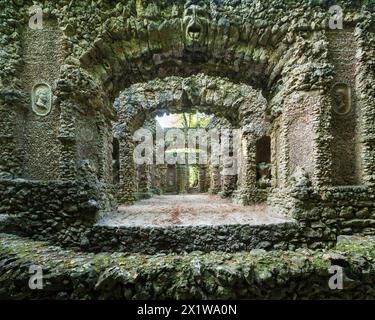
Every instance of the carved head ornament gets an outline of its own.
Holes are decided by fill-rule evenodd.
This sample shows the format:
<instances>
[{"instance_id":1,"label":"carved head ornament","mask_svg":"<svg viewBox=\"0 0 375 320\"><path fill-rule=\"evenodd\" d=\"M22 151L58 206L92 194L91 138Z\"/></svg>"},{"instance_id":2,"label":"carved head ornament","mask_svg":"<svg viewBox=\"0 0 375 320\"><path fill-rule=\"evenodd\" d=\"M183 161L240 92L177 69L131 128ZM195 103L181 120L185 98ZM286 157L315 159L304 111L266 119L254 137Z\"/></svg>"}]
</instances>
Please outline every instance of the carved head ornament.
<instances>
[{"instance_id":1,"label":"carved head ornament","mask_svg":"<svg viewBox=\"0 0 375 320\"><path fill-rule=\"evenodd\" d=\"M33 87L32 94L31 99L32 97L32 109L37 115L41 116L45 116L49 114L51 110L52 100L52 92L50 86L46 83L38 83Z\"/></svg>"},{"instance_id":2,"label":"carved head ornament","mask_svg":"<svg viewBox=\"0 0 375 320\"><path fill-rule=\"evenodd\" d=\"M332 92L333 104L333 111L339 115L345 115L349 113L352 109L352 97L351 90L350 86L344 83L338 83L333 86Z\"/></svg>"},{"instance_id":3,"label":"carved head ornament","mask_svg":"<svg viewBox=\"0 0 375 320\"><path fill-rule=\"evenodd\" d=\"M206 5L201 1L188 1L185 6L182 23L183 25L183 29L187 45L203 45L208 32L209 16Z\"/></svg>"}]
</instances>

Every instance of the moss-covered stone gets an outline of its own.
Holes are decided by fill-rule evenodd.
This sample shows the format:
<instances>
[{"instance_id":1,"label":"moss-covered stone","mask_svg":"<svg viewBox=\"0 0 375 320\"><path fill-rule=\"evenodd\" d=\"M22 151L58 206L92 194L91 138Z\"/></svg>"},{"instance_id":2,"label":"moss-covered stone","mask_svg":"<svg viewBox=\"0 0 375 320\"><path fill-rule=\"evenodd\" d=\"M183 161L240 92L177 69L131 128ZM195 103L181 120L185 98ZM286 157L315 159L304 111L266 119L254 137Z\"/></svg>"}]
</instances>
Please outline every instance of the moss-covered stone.
<instances>
[{"instance_id":1,"label":"moss-covered stone","mask_svg":"<svg viewBox=\"0 0 375 320\"><path fill-rule=\"evenodd\" d=\"M45 298L78 299L264 299L370 299L375 297L374 285L375 279L374 265L375 253L374 237L354 237L341 238L337 246L332 250L315 251L304 249L293 252L289 251L267 252L258 251L232 254L215 252L205 254L197 252L183 255L160 255L150 256L137 254L133 255L101 253L97 254L82 253L50 246L42 242L35 242L17 237L1 234L0 239L0 294L1 298L24 299L41 299ZM30 275L28 271L31 265L40 265L44 270L44 290L30 290L28 286ZM343 266L344 274L344 290L331 290L328 285L328 281L331 276L329 269L331 265Z\"/></svg>"}]
</instances>

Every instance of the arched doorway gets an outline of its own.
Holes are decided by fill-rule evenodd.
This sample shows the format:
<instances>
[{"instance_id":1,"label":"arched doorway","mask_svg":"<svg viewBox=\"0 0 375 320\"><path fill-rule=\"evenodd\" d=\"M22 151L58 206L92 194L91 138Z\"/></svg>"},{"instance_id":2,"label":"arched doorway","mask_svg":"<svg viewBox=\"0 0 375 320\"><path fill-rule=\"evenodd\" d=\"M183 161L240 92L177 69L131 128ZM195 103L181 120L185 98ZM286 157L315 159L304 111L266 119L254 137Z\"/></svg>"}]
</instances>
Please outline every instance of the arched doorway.
<instances>
[{"instance_id":1,"label":"arched doorway","mask_svg":"<svg viewBox=\"0 0 375 320\"><path fill-rule=\"evenodd\" d=\"M267 106L267 102L260 92L249 86L231 83L230 81L201 74L187 78L173 77L151 81L144 84L136 84L122 92L116 104L118 120L114 125L114 132L120 143L120 180L119 187L120 201L124 203L134 202L135 176L133 157L134 147L134 134L143 124L149 115L159 111L178 112L190 112L199 111L225 118L234 128L240 129L240 137L232 138L232 143L255 144L256 140L267 134L269 127L265 114ZM245 193L248 188L256 189L256 174L251 174L251 170L256 170L251 160L257 155L252 155L256 150L247 150L247 158L242 157L241 166L242 178L238 187ZM227 151L233 157L233 149ZM224 132L220 139L224 139Z\"/></svg>"}]
</instances>

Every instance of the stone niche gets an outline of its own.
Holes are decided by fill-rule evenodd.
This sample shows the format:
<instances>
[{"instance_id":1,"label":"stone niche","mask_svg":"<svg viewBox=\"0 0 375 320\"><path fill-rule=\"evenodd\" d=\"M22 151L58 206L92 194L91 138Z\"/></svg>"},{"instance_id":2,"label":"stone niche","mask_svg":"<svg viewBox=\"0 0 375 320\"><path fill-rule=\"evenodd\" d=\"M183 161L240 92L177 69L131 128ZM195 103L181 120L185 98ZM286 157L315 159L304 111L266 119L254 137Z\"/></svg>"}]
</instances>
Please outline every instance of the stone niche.
<instances>
[{"instance_id":1,"label":"stone niche","mask_svg":"<svg viewBox=\"0 0 375 320\"><path fill-rule=\"evenodd\" d=\"M264 136L256 142L256 154L257 176L257 186L264 189L265 188L271 187L271 173L272 169L271 160L271 140L269 136Z\"/></svg>"},{"instance_id":2,"label":"stone niche","mask_svg":"<svg viewBox=\"0 0 375 320\"><path fill-rule=\"evenodd\" d=\"M314 121L313 106L317 106L320 104L318 92L315 96L313 93L296 92L291 95L286 103L287 110L286 113L286 118L288 125L287 142L288 140L288 154L289 158L288 169L290 175L293 175L298 168L303 168L311 178L313 178L315 167L315 156L317 147L315 142L316 138L316 133L314 129Z\"/></svg>"},{"instance_id":3,"label":"stone niche","mask_svg":"<svg viewBox=\"0 0 375 320\"><path fill-rule=\"evenodd\" d=\"M75 125L76 129L77 144L76 148L77 152L78 170L84 171L85 164L89 165L92 174L98 176L101 166L100 155L98 154L98 150L97 145L100 140L99 133L96 124L95 117L94 112L81 115L76 119Z\"/></svg>"}]
</instances>

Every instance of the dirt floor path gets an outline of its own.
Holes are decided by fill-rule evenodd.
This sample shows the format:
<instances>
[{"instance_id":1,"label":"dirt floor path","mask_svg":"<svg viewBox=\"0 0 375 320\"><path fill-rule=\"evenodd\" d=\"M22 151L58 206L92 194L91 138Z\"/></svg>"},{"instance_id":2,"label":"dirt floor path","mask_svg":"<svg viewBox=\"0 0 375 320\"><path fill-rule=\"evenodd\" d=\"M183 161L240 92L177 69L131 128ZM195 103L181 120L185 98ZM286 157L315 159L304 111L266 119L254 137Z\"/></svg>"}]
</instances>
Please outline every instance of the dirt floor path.
<instances>
[{"instance_id":1,"label":"dirt floor path","mask_svg":"<svg viewBox=\"0 0 375 320\"><path fill-rule=\"evenodd\" d=\"M139 201L133 205L129 206L120 206L118 212L112 212L105 215L98 223L100 225L123 226L146 226L191 225L214 225L237 224L249 224L253 225L281 223L291 221L289 218L271 211L266 205L241 206L233 203L228 199L223 199L218 196L203 194L189 194L187 195L168 195L156 196L150 199Z\"/></svg>"}]
</instances>

